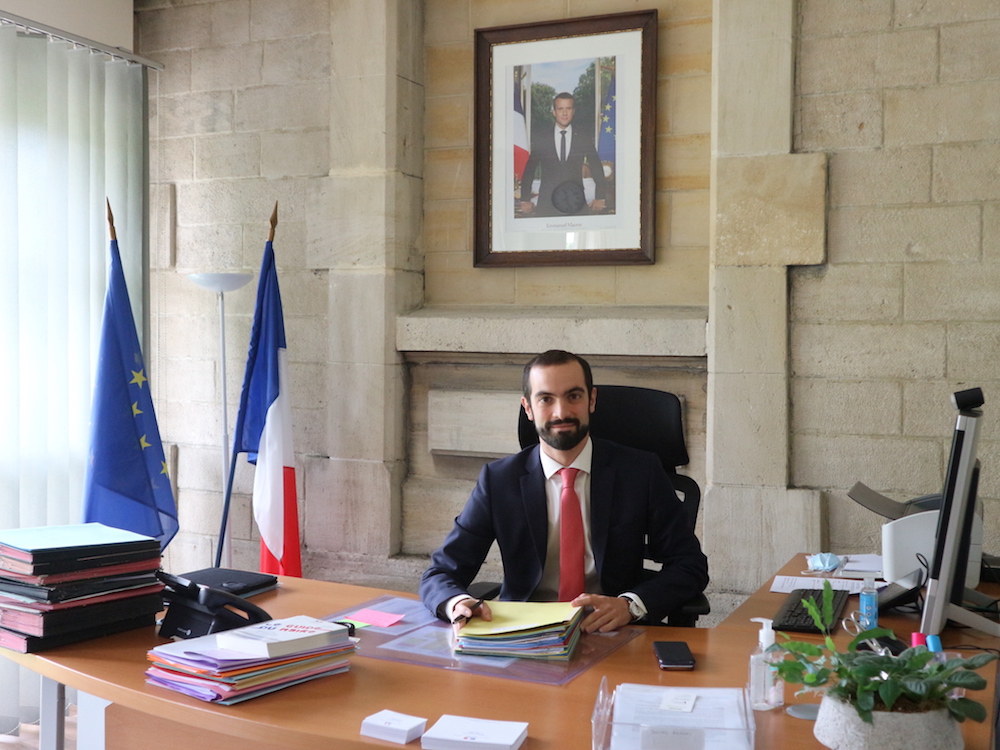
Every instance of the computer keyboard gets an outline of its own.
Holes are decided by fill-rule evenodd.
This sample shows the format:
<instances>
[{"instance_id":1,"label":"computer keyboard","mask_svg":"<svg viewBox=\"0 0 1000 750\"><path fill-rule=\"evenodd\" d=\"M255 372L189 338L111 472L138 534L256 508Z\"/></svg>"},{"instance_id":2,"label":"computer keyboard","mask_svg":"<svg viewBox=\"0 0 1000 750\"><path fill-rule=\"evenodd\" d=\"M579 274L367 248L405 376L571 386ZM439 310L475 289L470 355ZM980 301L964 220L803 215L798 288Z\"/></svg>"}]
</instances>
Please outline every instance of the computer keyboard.
<instances>
[{"instance_id":1,"label":"computer keyboard","mask_svg":"<svg viewBox=\"0 0 1000 750\"><path fill-rule=\"evenodd\" d=\"M789 593L774 617L772 626L775 631L787 631L819 634L823 632L815 624L809 612L801 600L807 597L812 599L821 607L823 590L797 589ZM846 605L849 594L846 590L833 590L833 617L831 630L835 630L840 621L842 613Z\"/></svg>"}]
</instances>

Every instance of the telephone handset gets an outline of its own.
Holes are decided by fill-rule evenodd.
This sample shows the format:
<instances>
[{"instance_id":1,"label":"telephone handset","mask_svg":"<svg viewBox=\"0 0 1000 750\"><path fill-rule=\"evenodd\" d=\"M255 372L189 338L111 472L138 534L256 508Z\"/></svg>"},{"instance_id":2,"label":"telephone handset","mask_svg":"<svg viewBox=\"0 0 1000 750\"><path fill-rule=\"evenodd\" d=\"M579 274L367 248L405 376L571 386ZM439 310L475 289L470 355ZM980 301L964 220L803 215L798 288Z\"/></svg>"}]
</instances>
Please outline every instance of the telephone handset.
<instances>
[{"instance_id":1,"label":"telephone handset","mask_svg":"<svg viewBox=\"0 0 1000 750\"><path fill-rule=\"evenodd\" d=\"M166 637L190 638L217 632L272 619L266 611L242 598L223 590L208 587L159 570L156 577L165 584L164 595L167 611L160 625L159 635Z\"/></svg>"}]
</instances>

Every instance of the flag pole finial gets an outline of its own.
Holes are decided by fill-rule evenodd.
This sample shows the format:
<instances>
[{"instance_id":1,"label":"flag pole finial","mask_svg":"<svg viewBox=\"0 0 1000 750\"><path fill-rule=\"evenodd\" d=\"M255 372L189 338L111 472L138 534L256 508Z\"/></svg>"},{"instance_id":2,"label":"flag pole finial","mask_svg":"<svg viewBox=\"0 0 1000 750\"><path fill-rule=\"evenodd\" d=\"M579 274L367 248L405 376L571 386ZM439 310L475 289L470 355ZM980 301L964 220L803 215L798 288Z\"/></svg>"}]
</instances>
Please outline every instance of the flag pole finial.
<instances>
[{"instance_id":1,"label":"flag pole finial","mask_svg":"<svg viewBox=\"0 0 1000 750\"><path fill-rule=\"evenodd\" d=\"M268 236L268 240L269 242L273 241L276 227L278 222L277 218L278 212L278 202L276 201L274 209L270 218L270 230Z\"/></svg>"},{"instance_id":2,"label":"flag pole finial","mask_svg":"<svg viewBox=\"0 0 1000 750\"><path fill-rule=\"evenodd\" d=\"M110 240L116 240L116 232L114 224L114 219L109 199L106 198L107 212L107 220L109 228Z\"/></svg>"}]
</instances>

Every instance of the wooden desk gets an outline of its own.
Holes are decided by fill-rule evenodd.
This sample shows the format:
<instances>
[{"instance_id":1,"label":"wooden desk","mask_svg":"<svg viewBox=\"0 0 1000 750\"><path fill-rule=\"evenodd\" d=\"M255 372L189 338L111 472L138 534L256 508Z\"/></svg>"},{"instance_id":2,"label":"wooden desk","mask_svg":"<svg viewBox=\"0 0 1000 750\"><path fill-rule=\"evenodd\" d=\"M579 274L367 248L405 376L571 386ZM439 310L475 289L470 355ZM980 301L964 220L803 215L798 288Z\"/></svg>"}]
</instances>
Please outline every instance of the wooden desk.
<instances>
[{"instance_id":1,"label":"wooden desk","mask_svg":"<svg viewBox=\"0 0 1000 750\"><path fill-rule=\"evenodd\" d=\"M384 708L428 718L431 725L443 713L529 722L527 750L591 748L590 716L602 676L613 686L625 682L681 686L741 687L745 685L748 656L756 641L756 629L734 623L714 629L642 628L638 637L564 686L549 686L354 656L348 673L314 681L231 707L213 705L144 683L145 652L163 641L149 628L30 655L0 650L5 656L49 678L113 702L106 715L108 749L145 747L153 736L159 746L220 750L389 747L387 743L359 736L362 718ZM348 585L284 578L280 589L253 599L276 617L302 613L321 617L389 592ZM812 723L789 717L781 710L755 714L758 748L790 750L821 747L812 736ZM651 645L654 640L687 640L698 663L693 672L664 672L657 668ZM968 748L989 748L989 727L967 724L964 729Z\"/></svg>"}]
</instances>

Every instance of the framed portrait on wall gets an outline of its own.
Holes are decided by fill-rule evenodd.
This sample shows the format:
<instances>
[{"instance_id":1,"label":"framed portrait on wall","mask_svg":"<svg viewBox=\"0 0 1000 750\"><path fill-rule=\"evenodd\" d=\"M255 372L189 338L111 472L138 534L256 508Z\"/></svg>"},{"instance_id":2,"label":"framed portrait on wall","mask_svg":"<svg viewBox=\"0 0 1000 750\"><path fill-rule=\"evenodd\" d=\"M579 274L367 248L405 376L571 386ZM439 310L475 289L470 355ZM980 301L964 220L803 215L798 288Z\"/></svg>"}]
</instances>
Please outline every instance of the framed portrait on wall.
<instances>
[{"instance_id":1,"label":"framed portrait on wall","mask_svg":"<svg viewBox=\"0 0 1000 750\"><path fill-rule=\"evenodd\" d=\"M649 11L475 30L475 89L474 252L476 267L649 264L654 262L655 117L657 12Z\"/></svg>"}]
</instances>

